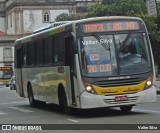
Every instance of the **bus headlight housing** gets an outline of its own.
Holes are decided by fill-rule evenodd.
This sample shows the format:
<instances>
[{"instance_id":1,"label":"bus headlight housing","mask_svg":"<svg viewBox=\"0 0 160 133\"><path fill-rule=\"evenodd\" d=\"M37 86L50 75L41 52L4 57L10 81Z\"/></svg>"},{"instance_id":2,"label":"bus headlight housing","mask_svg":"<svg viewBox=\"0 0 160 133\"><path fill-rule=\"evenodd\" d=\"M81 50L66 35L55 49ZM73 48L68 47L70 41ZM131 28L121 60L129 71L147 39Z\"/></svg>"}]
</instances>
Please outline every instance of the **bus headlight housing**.
<instances>
[{"instance_id":1,"label":"bus headlight housing","mask_svg":"<svg viewBox=\"0 0 160 133\"><path fill-rule=\"evenodd\" d=\"M83 82L85 89L88 93L95 94L96 94L96 93L92 85L84 81Z\"/></svg>"},{"instance_id":2,"label":"bus headlight housing","mask_svg":"<svg viewBox=\"0 0 160 133\"><path fill-rule=\"evenodd\" d=\"M150 76L147 80L145 86L144 90L145 89L146 89L150 88L153 84L153 76Z\"/></svg>"},{"instance_id":3,"label":"bus headlight housing","mask_svg":"<svg viewBox=\"0 0 160 133\"><path fill-rule=\"evenodd\" d=\"M91 86L87 86L86 89L88 92L92 91L92 87Z\"/></svg>"}]
</instances>

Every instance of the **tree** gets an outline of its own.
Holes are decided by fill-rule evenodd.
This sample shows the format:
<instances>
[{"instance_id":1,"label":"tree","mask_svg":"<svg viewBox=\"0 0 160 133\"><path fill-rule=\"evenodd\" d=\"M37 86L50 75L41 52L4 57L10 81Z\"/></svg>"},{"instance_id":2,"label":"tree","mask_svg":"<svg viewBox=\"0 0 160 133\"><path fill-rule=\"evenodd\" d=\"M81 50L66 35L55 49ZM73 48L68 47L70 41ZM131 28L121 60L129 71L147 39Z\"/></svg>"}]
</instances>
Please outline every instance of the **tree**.
<instances>
[{"instance_id":1,"label":"tree","mask_svg":"<svg viewBox=\"0 0 160 133\"><path fill-rule=\"evenodd\" d=\"M149 31L149 35L152 43L151 42L153 50L159 50L158 52L160 55L160 22L160 3L157 4L157 7L158 13L157 17L149 17L147 13L146 1L144 0L103 0L101 4L97 4L90 7L86 17L104 16L133 16L142 18L144 20L148 30Z\"/></svg>"},{"instance_id":2,"label":"tree","mask_svg":"<svg viewBox=\"0 0 160 133\"><path fill-rule=\"evenodd\" d=\"M101 4L97 4L89 8L89 13L88 11L87 17L96 16L112 16L110 15L115 16L119 15L128 16L136 16L140 13L146 14L147 12L146 5L144 1L140 0L103 0Z\"/></svg>"},{"instance_id":3,"label":"tree","mask_svg":"<svg viewBox=\"0 0 160 133\"><path fill-rule=\"evenodd\" d=\"M74 14L70 14L70 15L66 13L61 13L63 14L58 15L55 20L58 22L59 21L68 21L77 20L83 18L83 16L78 16Z\"/></svg>"}]
</instances>

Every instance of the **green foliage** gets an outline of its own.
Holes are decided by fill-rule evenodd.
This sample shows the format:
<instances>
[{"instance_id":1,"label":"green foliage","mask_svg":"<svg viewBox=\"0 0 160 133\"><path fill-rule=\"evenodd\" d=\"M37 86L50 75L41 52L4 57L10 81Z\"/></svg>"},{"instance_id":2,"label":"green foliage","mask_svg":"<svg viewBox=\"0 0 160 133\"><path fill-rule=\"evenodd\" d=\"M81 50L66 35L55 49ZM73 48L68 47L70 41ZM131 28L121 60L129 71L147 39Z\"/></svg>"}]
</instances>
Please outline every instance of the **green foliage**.
<instances>
[{"instance_id":1,"label":"green foliage","mask_svg":"<svg viewBox=\"0 0 160 133\"><path fill-rule=\"evenodd\" d=\"M158 49L160 49L160 24L160 3L157 4L157 7L158 13L157 17L149 17L147 13L147 9L146 5L145 0L103 0L101 4L97 4L95 5L90 7L88 12L86 16L87 17L104 16L133 16L142 18L145 22L148 30L149 31L153 49ZM160 50L159 50L159 54L160 52Z\"/></svg>"},{"instance_id":2,"label":"green foliage","mask_svg":"<svg viewBox=\"0 0 160 133\"><path fill-rule=\"evenodd\" d=\"M77 16L73 14L68 15L67 13L63 13L59 15L58 15L55 20L58 22L59 21L68 21L77 20L83 18L83 16Z\"/></svg>"},{"instance_id":3,"label":"green foliage","mask_svg":"<svg viewBox=\"0 0 160 133\"><path fill-rule=\"evenodd\" d=\"M96 16L116 16L120 15L127 16L137 16L137 14L141 13L146 14L147 12L146 5L144 1L140 0L104 0L101 4L97 4L89 8L89 11L87 16L89 17Z\"/></svg>"}]
</instances>

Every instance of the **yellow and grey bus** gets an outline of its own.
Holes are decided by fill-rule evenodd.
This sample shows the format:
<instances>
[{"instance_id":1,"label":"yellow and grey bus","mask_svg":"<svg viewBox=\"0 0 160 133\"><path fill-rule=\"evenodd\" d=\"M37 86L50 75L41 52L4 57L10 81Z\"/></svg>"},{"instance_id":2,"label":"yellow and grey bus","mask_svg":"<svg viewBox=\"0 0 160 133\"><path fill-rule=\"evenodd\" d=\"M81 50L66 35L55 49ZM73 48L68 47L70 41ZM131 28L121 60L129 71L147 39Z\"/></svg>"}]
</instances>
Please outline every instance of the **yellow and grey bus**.
<instances>
[{"instance_id":1,"label":"yellow and grey bus","mask_svg":"<svg viewBox=\"0 0 160 133\"><path fill-rule=\"evenodd\" d=\"M13 75L13 71L11 66L2 66L4 67L0 67L0 85L6 85L8 88L9 84L9 83Z\"/></svg>"},{"instance_id":2,"label":"yellow and grey bus","mask_svg":"<svg viewBox=\"0 0 160 133\"><path fill-rule=\"evenodd\" d=\"M16 40L15 45L15 70L16 86L18 94L22 97L28 98L31 106L35 106L40 102L44 103L48 102L60 105L68 114L73 108L84 109L111 107L119 107L123 111L130 111L134 105L141 103L154 102L156 100L155 74L153 57L151 49L151 46L147 30L145 24L142 19L135 17L110 16L106 17L98 17L66 22L60 22L54 23L43 29L43 28L29 36Z\"/></svg>"}]
</instances>

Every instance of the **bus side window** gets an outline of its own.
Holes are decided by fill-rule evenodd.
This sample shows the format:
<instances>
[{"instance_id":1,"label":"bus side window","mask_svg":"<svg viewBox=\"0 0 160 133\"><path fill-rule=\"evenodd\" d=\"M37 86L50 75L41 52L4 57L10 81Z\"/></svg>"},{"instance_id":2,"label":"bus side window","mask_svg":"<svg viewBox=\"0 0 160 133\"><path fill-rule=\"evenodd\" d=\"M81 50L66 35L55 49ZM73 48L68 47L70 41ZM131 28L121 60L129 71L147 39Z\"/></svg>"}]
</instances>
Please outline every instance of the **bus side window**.
<instances>
[{"instance_id":1,"label":"bus side window","mask_svg":"<svg viewBox=\"0 0 160 133\"><path fill-rule=\"evenodd\" d=\"M27 44L27 65L34 65L35 63L35 47L34 42L30 42L28 43Z\"/></svg>"},{"instance_id":2,"label":"bus side window","mask_svg":"<svg viewBox=\"0 0 160 133\"><path fill-rule=\"evenodd\" d=\"M58 62L58 55L54 55L54 61L55 63Z\"/></svg>"},{"instance_id":3,"label":"bus side window","mask_svg":"<svg viewBox=\"0 0 160 133\"><path fill-rule=\"evenodd\" d=\"M23 63L22 49L22 47L18 47L17 49L16 47L16 55L15 59L16 57L15 62L15 67L20 68L22 67Z\"/></svg>"},{"instance_id":4,"label":"bus side window","mask_svg":"<svg viewBox=\"0 0 160 133\"><path fill-rule=\"evenodd\" d=\"M56 64L60 65L64 64L63 61L64 61L63 56L64 58L64 40L62 36L65 36L62 34L58 34L60 35L54 36L54 41L53 42L54 46L53 44L54 48L53 47L54 51L53 54L54 52L54 62L55 66Z\"/></svg>"},{"instance_id":5,"label":"bus side window","mask_svg":"<svg viewBox=\"0 0 160 133\"><path fill-rule=\"evenodd\" d=\"M44 60L43 57L44 50L43 49L43 40L41 39L37 40L35 42L35 50L36 48L35 53L35 64L38 65L42 65L44 61L42 60Z\"/></svg>"},{"instance_id":6,"label":"bus side window","mask_svg":"<svg viewBox=\"0 0 160 133\"><path fill-rule=\"evenodd\" d=\"M53 36L49 37L45 39L44 40L44 62L45 64L49 64L53 63L53 37L51 37Z\"/></svg>"}]
</instances>

